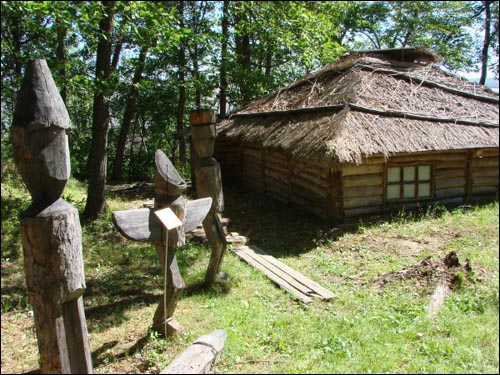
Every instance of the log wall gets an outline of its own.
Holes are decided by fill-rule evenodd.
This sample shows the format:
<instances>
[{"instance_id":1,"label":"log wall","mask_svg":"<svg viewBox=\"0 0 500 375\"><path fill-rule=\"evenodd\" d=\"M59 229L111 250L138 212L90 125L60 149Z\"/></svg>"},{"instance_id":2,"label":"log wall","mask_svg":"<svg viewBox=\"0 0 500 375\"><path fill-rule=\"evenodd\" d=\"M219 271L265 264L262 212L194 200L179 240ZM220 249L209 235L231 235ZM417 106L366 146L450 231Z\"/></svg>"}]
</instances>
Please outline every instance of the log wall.
<instances>
[{"instance_id":1,"label":"log wall","mask_svg":"<svg viewBox=\"0 0 500 375\"><path fill-rule=\"evenodd\" d=\"M487 202L499 198L499 149L486 149L474 152L471 158L471 169L470 194L469 198L471 203L476 203Z\"/></svg>"},{"instance_id":2,"label":"log wall","mask_svg":"<svg viewBox=\"0 0 500 375\"><path fill-rule=\"evenodd\" d=\"M498 198L499 184L498 179L499 173L499 156L498 149L482 149L478 150L463 150L457 151L399 154L385 161L380 158L363 159L363 163L357 166L343 166L342 171L342 197L344 216L348 218L363 215L387 213L392 210L404 209L414 209L423 205L440 203L446 206L455 206L466 203L488 202ZM396 203L390 203L385 200L386 170L388 165L432 165L432 182L433 198Z\"/></svg>"},{"instance_id":3,"label":"log wall","mask_svg":"<svg viewBox=\"0 0 500 375\"><path fill-rule=\"evenodd\" d=\"M403 208L412 209L428 204L440 203L446 206L454 206L466 203L487 202L498 198L499 154L498 149L488 149L398 154L386 160L381 156L366 157L360 165L338 165L334 163L328 168L314 161L296 160L277 150L267 150L258 145L238 145L218 141L216 148L216 158L221 160L223 179L237 180L250 189L268 195L281 202L297 204L303 207L324 219L336 221L360 216L382 214ZM431 181L433 198L395 203L388 203L385 196L387 167L393 165L432 165Z\"/></svg>"}]
</instances>

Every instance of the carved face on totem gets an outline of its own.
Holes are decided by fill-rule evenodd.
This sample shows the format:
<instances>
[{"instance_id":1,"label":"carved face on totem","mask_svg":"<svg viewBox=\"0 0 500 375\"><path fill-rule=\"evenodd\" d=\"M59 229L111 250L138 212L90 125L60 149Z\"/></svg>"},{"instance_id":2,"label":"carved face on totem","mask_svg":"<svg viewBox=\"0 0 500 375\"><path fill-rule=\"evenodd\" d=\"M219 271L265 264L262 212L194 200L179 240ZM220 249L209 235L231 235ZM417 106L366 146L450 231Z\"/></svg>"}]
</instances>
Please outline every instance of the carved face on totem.
<instances>
[{"instance_id":1,"label":"carved face on totem","mask_svg":"<svg viewBox=\"0 0 500 375\"><path fill-rule=\"evenodd\" d=\"M11 139L13 150L14 161L33 199L33 206L44 208L59 199L70 176L70 163L67 131L71 125L68 113L45 60L39 59L29 61L17 99L15 111L11 128Z\"/></svg>"}]
</instances>

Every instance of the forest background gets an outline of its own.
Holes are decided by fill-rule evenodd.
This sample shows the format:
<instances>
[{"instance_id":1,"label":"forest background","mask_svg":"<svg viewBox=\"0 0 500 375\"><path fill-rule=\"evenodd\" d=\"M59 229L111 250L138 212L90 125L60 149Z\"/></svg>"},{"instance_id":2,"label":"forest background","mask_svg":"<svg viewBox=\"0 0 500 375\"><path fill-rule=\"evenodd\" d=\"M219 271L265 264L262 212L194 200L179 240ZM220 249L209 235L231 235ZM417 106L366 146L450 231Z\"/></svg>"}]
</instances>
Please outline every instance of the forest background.
<instances>
[{"instance_id":1,"label":"forest background","mask_svg":"<svg viewBox=\"0 0 500 375\"><path fill-rule=\"evenodd\" d=\"M212 108L222 118L239 109L253 99L289 83L334 61L350 50L415 47L423 46L438 52L444 59L442 68L452 72L480 71L479 83L484 84L490 73L498 80L498 31L499 1L492 1L153 1L1 1L1 63L2 75L1 130L2 162L12 159L9 133L17 94L27 61L34 58L46 58L73 123L69 134L72 176L89 183L84 213L90 220L105 212L106 204L104 189L109 182L149 180L153 174L155 149L162 149L184 175L189 175L188 112L195 108Z\"/></svg>"}]
</instances>

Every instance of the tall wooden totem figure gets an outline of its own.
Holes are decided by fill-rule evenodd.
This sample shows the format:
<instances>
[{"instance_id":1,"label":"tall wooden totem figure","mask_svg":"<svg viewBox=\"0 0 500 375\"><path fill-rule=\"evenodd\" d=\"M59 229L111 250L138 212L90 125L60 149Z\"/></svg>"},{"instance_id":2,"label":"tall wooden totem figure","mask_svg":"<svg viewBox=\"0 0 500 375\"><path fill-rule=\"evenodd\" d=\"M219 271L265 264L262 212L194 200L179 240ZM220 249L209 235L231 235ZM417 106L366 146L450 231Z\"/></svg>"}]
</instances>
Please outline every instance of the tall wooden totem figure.
<instances>
[{"instance_id":1,"label":"tall wooden totem figure","mask_svg":"<svg viewBox=\"0 0 500 375\"><path fill-rule=\"evenodd\" d=\"M209 284L215 281L227 247L225 235L222 225L219 218L219 213L224 210L224 203L221 176L220 167L219 163L213 158L216 134L215 119L215 112L212 110L203 110L199 109L190 111L191 135L193 150L196 154L194 167L196 180L196 188L198 198L204 198L208 197L212 198L212 207L203 222L203 227L208 241L212 249L211 256L205 277L205 282Z\"/></svg>"},{"instance_id":2,"label":"tall wooden totem figure","mask_svg":"<svg viewBox=\"0 0 500 375\"><path fill-rule=\"evenodd\" d=\"M27 289L33 308L40 356L39 361L41 373L93 373L82 295L86 287L83 266L81 227L77 210L60 197L70 176L70 164L67 131L71 125L68 113L44 59L29 61L17 100L11 131L14 161L32 197L32 203L27 210L20 214L20 219Z\"/></svg>"}]
</instances>

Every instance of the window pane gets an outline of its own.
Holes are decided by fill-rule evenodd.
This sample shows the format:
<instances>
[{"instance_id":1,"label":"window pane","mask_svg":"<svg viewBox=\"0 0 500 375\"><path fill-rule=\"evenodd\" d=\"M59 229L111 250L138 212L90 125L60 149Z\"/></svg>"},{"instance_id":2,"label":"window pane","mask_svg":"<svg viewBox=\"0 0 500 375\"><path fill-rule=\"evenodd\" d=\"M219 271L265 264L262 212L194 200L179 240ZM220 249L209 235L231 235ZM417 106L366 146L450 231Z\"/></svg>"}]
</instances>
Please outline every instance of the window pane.
<instances>
[{"instance_id":1,"label":"window pane","mask_svg":"<svg viewBox=\"0 0 500 375\"><path fill-rule=\"evenodd\" d=\"M413 166L409 167L404 167L403 170L403 180L406 181L415 181L415 167Z\"/></svg>"},{"instance_id":2,"label":"window pane","mask_svg":"<svg viewBox=\"0 0 500 375\"><path fill-rule=\"evenodd\" d=\"M399 199L400 197L400 185L388 185L387 188L387 199Z\"/></svg>"},{"instance_id":3,"label":"window pane","mask_svg":"<svg viewBox=\"0 0 500 375\"><path fill-rule=\"evenodd\" d=\"M400 168L398 167L391 167L393 168L388 168L387 173L387 181L390 182L396 182L400 181Z\"/></svg>"},{"instance_id":4,"label":"window pane","mask_svg":"<svg viewBox=\"0 0 500 375\"><path fill-rule=\"evenodd\" d=\"M419 183L418 186L418 197L429 197L430 195L430 183Z\"/></svg>"},{"instance_id":5,"label":"window pane","mask_svg":"<svg viewBox=\"0 0 500 375\"><path fill-rule=\"evenodd\" d=\"M420 181L425 180L430 180L431 176L431 170L430 166L419 166L418 169L418 178Z\"/></svg>"},{"instance_id":6,"label":"window pane","mask_svg":"<svg viewBox=\"0 0 500 375\"><path fill-rule=\"evenodd\" d=\"M414 198L415 196L415 185L413 184L404 184L403 189L403 197L406 198Z\"/></svg>"}]
</instances>

